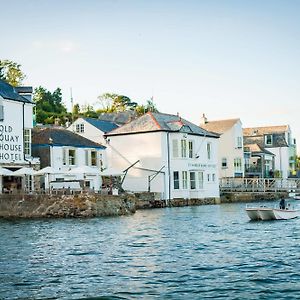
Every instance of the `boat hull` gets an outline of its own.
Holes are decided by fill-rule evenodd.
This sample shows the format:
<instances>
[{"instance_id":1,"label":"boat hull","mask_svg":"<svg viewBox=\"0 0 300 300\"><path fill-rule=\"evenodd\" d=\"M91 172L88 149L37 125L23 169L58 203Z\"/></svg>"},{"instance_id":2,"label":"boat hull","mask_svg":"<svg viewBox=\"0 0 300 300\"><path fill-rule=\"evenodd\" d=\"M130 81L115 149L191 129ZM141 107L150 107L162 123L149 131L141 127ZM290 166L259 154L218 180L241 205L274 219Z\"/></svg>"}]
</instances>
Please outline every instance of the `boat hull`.
<instances>
[{"instance_id":1,"label":"boat hull","mask_svg":"<svg viewBox=\"0 0 300 300\"><path fill-rule=\"evenodd\" d=\"M259 214L258 209L254 208L246 208L246 213L247 213L249 218L252 220L259 220L261 219Z\"/></svg>"},{"instance_id":2,"label":"boat hull","mask_svg":"<svg viewBox=\"0 0 300 300\"><path fill-rule=\"evenodd\" d=\"M299 215L299 211L297 210L287 210L273 209L273 212L275 216L276 220L284 220L297 218Z\"/></svg>"},{"instance_id":3,"label":"boat hull","mask_svg":"<svg viewBox=\"0 0 300 300\"><path fill-rule=\"evenodd\" d=\"M254 221L261 220L265 221L272 220L285 220L292 219L296 218L300 216L300 211L298 210L291 210L285 209L287 210L280 209L276 209L264 207L254 207L252 208L246 208L246 210L247 214L251 221L252 220L256 220Z\"/></svg>"}]
</instances>

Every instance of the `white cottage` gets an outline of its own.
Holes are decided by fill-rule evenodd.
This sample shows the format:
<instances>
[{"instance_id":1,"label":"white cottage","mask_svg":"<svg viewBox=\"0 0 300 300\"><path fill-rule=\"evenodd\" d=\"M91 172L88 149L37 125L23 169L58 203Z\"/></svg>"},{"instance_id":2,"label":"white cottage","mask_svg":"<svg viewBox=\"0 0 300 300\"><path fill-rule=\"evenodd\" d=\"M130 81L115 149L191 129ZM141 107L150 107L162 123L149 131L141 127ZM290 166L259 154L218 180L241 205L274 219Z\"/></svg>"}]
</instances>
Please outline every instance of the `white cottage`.
<instances>
[{"instance_id":1,"label":"white cottage","mask_svg":"<svg viewBox=\"0 0 300 300\"><path fill-rule=\"evenodd\" d=\"M76 186L76 182L79 183L81 188L85 187L95 191L100 191L102 182L100 174L103 163L103 156L105 147L74 133L62 128L50 128L42 128L33 130L32 137L32 152L41 159L41 169L50 166L52 171L49 171L50 177L45 176L44 187L46 190L51 186L59 188L68 187L72 188ZM50 180L52 183L48 184Z\"/></svg>"},{"instance_id":2,"label":"white cottage","mask_svg":"<svg viewBox=\"0 0 300 300\"><path fill-rule=\"evenodd\" d=\"M165 199L184 198L188 199L197 198L219 198L219 180L217 164L218 144L219 135L209 132L178 116L166 114L149 112L144 115L106 134L108 163L110 167L125 170L126 174L123 184L123 189L137 192L146 191L156 192L161 194L161 199Z\"/></svg>"},{"instance_id":3,"label":"white cottage","mask_svg":"<svg viewBox=\"0 0 300 300\"><path fill-rule=\"evenodd\" d=\"M25 166L29 167L30 166L38 165L39 161L31 156L31 130L33 126L33 108L34 104L31 99L32 88L30 87L15 88L4 81L0 80L0 166L10 170L15 171ZM11 192L15 190L22 190L24 185L20 177L4 176L0 176L0 192Z\"/></svg>"},{"instance_id":4,"label":"white cottage","mask_svg":"<svg viewBox=\"0 0 300 300\"><path fill-rule=\"evenodd\" d=\"M104 144L105 144L104 135L105 134L118 127L116 123L109 121L92 118L86 118L80 117L70 125L67 129L79 135L84 137L97 143Z\"/></svg>"},{"instance_id":5,"label":"white cottage","mask_svg":"<svg viewBox=\"0 0 300 300\"><path fill-rule=\"evenodd\" d=\"M228 119L224 120L208 121L204 114L200 125L204 129L220 134L218 153L218 166L220 178L233 177L244 177L245 172L244 167L245 163L244 162L243 135L242 123L240 119Z\"/></svg>"}]
</instances>

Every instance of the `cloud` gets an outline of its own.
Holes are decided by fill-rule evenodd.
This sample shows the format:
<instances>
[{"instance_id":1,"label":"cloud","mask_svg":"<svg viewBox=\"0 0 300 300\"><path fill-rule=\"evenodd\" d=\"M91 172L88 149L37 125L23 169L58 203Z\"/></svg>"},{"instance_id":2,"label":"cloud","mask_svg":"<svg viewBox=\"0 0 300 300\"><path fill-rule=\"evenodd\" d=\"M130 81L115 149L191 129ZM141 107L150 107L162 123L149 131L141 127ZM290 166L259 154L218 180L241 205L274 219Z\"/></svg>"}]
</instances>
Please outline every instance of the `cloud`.
<instances>
[{"instance_id":1,"label":"cloud","mask_svg":"<svg viewBox=\"0 0 300 300\"><path fill-rule=\"evenodd\" d=\"M75 51L76 49L76 45L73 41L69 40L58 40L54 41L36 40L32 42L32 46L34 49L41 50L47 50L51 52L54 51L52 52L70 53Z\"/></svg>"},{"instance_id":2,"label":"cloud","mask_svg":"<svg viewBox=\"0 0 300 300\"><path fill-rule=\"evenodd\" d=\"M71 41L64 41L60 43L60 50L65 53L69 53L74 51L75 49L75 44Z\"/></svg>"}]
</instances>

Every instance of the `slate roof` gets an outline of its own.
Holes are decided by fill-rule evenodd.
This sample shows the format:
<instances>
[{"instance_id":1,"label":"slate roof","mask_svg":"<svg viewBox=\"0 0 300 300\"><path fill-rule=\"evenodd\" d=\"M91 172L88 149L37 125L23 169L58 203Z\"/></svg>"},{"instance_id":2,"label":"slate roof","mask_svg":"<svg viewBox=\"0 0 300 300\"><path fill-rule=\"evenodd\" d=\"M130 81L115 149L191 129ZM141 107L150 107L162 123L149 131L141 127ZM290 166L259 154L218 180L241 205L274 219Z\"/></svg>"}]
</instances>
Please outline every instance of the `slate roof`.
<instances>
[{"instance_id":1,"label":"slate roof","mask_svg":"<svg viewBox=\"0 0 300 300\"><path fill-rule=\"evenodd\" d=\"M215 138L219 138L218 134L210 132L176 115L165 114L161 113L148 112L142 116L106 134L107 136L139 133L154 132L164 131L167 132L179 132L188 133L196 135L206 136Z\"/></svg>"},{"instance_id":2,"label":"slate roof","mask_svg":"<svg viewBox=\"0 0 300 300\"><path fill-rule=\"evenodd\" d=\"M98 119L105 121L109 121L113 122L118 125L123 125L130 122L138 117L137 113L134 111L123 111L125 112L109 113L103 113L99 115Z\"/></svg>"},{"instance_id":3,"label":"slate roof","mask_svg":"<svg viewBox=\"0 0 300 300\"><path fill-rule=\"evenodd\" d=\"M106 147L92 141L83 137L68 130L60 128L41 128L43 129L34 128L32 131L32 146L42 145L65 146L81 147L96 148L105 149Z\"/></svg>"},{"instance_id":4,"label":"slate roof","mask_svg":"<svg viewBox=\"0 0 300 300\"><path fill-rule=\"evenodd\" d=\"M265 153L263 154L268 154L274 156L276 155L272 153L259 145L255 143L251 144L244 144L244 150L246 147L249 148L250 152L254 154Z\"/></svg>"},{"instance_id":5,"label":"slate roof","mask_svg":"<svg viewBox=\"0 0 300 300\"><path fill-rule=\"evenodd\" d=\"M2 80L0 80L0 96L1 96L5 99L21 102L34 104L34 102L18 94L18 93L14 87Z\"/></svg>"},{"instance_id":6,"label":"slate roof","mask_svg":"<svg viewBox=\"0 0 300 300\"><path fill-rule=\"evenodd\" d=\"M238 119L217 120L213 121L208 121L207 123L203 124L201 124L201 127L209 131L216 132L214 133L222 134L233 127L240 119L236 118Z\"/></svg>"},{"instance_id":7,"label":"slate roof","mask_svg":"<svg viewBox=\"0 0 300 300\"><path fill-rule=\"evenodd\" d=\"M249 144L258 144L260 147L265 148L284 147L288 147L287 141L286 140L284 134L273 134L273 141L272 145L265 145L265 143L264 136L244 136L244 145Z\"/></svg>"},{"instance_id":8,"label":"slate roof","mask_svg":"<svg viewBox=\"0 0 300 300\"><path fill-rule=\"evenodd\" d=\"M101 120L93 118L83 118L84 120L92 125L98 129L105 133L109 132L114 129L119 127L116 123L109 121Z\"/></svg>"},{"instance_id":9,"label":"slate roof","mask_svg":"<svg viewBox=\"0 0 300 300\"><path fill-rule=\"evenodd\" d=\"M263 135L267 134L280 133L284 133L288 131L289 129L289 125L282 125L278 126L272 126L260 127L244 128L243 131L243 135L246 136Z\"/></svg>"}]
</instances>

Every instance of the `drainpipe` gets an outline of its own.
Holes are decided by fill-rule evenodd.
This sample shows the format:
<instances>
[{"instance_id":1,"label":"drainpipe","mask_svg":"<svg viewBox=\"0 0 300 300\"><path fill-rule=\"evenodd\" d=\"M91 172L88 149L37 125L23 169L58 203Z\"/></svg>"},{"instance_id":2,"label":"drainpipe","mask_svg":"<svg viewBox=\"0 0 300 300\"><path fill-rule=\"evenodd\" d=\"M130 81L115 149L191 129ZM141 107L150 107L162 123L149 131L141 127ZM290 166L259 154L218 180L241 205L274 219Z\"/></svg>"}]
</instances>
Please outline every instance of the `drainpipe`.
<instances>
[{"instance_id":1,"label":"drainpipe","mask_svg":"<svg viewBox=\"0 0 300 300\"><path fill-rule=\"evenodd\" d=\"M171 179L170 162L170 146L169 144L170 140L169 138L170 132L167 132L167 162L168 178L168 199L165 200L167 200L167 204L168 204L170 199L171 199Z\"/></svg>"},{"instance_id":2,"label":"drainpipe","mask_svg":"<svg viewBox=\"0 0 300 300\"><path fill-rule=\"evenodd\" d=\"M22 123L23 131L22 129L23 143L23 158L25 162L26 160L29 164L29 167L31 167L31 161L30 161L27 159L26 158L24 146L25 136L25 102L23 102L22 107ZM26 185L26 174L24 177L24 188ZM30 189L33 190L33 186L31 186ZM30 174L29 176L31 176ZM32 183L32 180L31 181Z\"/></svg>"}]
</instances>

